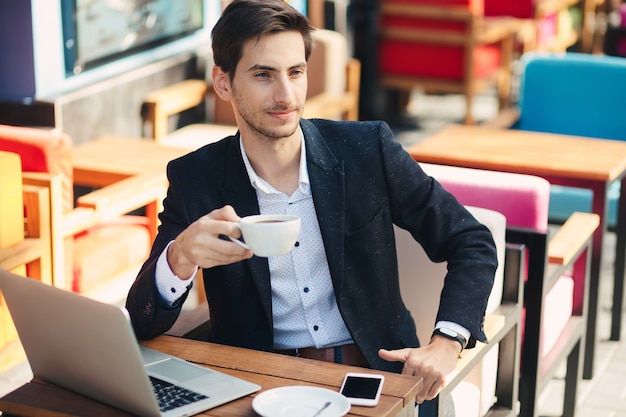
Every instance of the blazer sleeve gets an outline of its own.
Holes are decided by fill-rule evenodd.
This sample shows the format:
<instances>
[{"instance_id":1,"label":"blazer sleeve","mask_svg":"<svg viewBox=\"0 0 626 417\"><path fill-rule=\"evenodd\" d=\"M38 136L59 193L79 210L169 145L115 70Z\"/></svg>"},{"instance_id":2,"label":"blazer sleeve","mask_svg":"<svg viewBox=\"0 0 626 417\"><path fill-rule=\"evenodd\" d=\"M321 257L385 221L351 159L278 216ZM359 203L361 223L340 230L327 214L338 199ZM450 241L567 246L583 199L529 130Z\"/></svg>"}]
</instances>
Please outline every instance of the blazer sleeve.
<instances>
[{"instance_id":1,"label":"blazer sleeve","mask_svg":"<svg viewBox=\"0 0 626 417\"><path fill-rule=\"evenodd\" d=\"M434 179L426 174L421 168L397 142L388 139L390 133L385 125L381 130L384 166L387 171L387 179L394 223L410 232L415 239L420 243L431 260L435 262L448 262L448 269L441 296L437 319L454 322L468 329L472 335L468 347L474 346L476 340L487 342L484 332L484 316L489 295L492 289L497 262L496 248L491 234L487 227L478 222L460 202Z\"/></svg>"},{"instance_id":2,"label":"blazer sleeve","mask_svg":"<svg viewBox=\"0 0 626 417\"><path fill-rule=\"evenodd\" d=\"M185 292L174 306L170 306L160 295L156 286L155 276L157 260L170 241L183 231L194 220L188 217L187 202L181 190L189 188L180 177L179 162L171 162L167 168L167 174L170 184L167 195L164 201L164 210L159 215L161 224L149 257L144 264L130 289L127 297L126 304L136 336L140 339L150 339L158 336L169 330L179 316L183 304L190 291Z\"/></svg>"}]
</instances>

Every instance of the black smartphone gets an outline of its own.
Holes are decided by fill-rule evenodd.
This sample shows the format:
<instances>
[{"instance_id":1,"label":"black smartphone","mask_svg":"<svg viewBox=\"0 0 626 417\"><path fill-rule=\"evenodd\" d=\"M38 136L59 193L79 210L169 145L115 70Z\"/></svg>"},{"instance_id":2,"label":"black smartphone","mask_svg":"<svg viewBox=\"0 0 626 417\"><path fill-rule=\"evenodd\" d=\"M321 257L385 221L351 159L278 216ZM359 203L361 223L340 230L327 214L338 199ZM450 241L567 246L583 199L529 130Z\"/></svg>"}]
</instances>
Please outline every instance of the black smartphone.
<instances>
[{"instance_id":1,"label":"black smartphone","mask_svg":"<svg viewBox=\"0 0 626 417\"><path fill-rule=\"evenodd\" d=\"M340 391L340 393L346 397L351 404L362 406L376 406L378 403L384 381L384 376L379 374L357 373L347 373L343 381Z\"/></svg>"}]
</instances>

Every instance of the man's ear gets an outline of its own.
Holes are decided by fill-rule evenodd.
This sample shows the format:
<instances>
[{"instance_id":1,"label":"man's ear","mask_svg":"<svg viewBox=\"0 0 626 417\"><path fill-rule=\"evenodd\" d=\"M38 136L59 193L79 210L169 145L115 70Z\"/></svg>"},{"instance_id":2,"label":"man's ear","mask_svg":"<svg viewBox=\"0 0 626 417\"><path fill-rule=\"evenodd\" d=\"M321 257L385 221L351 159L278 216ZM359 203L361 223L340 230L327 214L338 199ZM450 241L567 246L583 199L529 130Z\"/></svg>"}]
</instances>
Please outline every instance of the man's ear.
<instances>
[{"instance_id":1,"label":"man's ear","mask_svg":"<svg viewBox=\"0 0 626 417\"><path fill-rule=\"evenodd\" d=\"M212 70L213 89L220 99L228 102L233 98L232 93L229 75L222 70L220 66L214 66Z\"/></svg>"}]
</instances>

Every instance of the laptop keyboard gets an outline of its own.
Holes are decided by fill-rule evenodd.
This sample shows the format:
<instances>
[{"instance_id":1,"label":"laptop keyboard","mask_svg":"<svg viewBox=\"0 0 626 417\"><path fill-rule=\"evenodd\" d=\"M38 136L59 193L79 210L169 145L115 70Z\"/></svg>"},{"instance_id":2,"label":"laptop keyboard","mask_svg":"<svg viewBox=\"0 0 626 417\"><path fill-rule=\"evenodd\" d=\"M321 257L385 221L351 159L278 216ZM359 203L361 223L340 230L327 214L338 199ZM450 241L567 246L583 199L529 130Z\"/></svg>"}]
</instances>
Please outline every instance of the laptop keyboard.
<instances>
[{"instance_id":1,"label":"laptop keyboard","mask_svg":"<svg viewBox=\"0 0 626 417\"><path fill-rule=\"evenodd\" d=\"M150 380L158 402L161 411L163 412L167 411L208 398L207 396L184 388L157 378L150 376Z\"/></svg>"}]
</instances>

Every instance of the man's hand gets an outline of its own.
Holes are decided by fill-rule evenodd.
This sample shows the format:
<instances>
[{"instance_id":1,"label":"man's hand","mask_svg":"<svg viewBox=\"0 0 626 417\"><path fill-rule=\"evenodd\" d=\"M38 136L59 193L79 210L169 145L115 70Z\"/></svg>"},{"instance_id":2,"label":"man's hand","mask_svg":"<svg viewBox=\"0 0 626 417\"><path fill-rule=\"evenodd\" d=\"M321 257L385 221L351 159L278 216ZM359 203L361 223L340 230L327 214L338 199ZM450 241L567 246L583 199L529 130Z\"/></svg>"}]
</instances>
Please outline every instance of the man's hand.
<instances>
[{"instance_id":1,"label":"man's hand","mask_svg":"<svg viewBox=\"0 0 626 417\"><path fill-rule=\"evenodd\" d=\"M433 400L444 387L446 382L446 377L455 370L457 361L461 348L459 343L441 336L434 336L426 347L418 348L408 348L389 351L391 350L380 349L378 353L381 358L387 361L397 361L405 363L401 374L416 376L423 378L423 390L416 395L416 402L421 404L424 400Z\"/></svg>"},{"instance_id":2,"label":"man's hand","mask_svg":"<svg viewBox=\"0 0 626 417\"><path fill-rule=\"evenodd\" d=\"M253 253L232 242L220 238L221 235L237 238L241 236L240 230L234 223L241 220L231 206L225 206L209 213L199 219L177 236L175 240L168 248L167 261L173 273L183 279L192 276L197 267L206 268L228 264L252 257Z\"/></svg>"}]
</instances>

